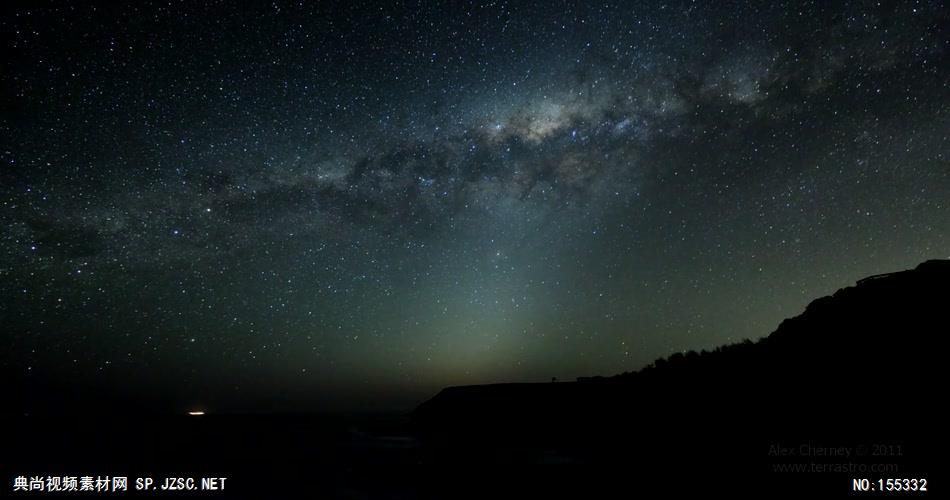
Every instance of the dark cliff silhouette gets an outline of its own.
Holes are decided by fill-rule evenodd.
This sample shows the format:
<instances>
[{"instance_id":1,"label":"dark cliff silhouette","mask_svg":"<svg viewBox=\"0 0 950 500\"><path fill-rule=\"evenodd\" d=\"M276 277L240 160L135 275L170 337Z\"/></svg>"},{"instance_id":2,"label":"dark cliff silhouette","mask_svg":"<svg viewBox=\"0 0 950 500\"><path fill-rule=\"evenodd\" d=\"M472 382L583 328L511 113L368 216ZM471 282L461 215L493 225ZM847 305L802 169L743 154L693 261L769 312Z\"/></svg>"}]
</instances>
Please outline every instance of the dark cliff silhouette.
<instances>
[{"instance_id":1,"label":"dark cliff silhouette","mask_svg":"<svg viewBox=\"0 0 950 500\"><path fill-rule=\"evenodd\" d=\"M784 461L778 449L790 443L795 447L851 446L851 462L864 446L867 465L893 460L904 475L923 472L935 452L939 402L938 366L943 336L950 332L950 260L924 262L913 270L874 276L812 302L802 314L782 322L772 334L756 342L747 341L699 353L674 354L635 372L608 377L581 378L576 382L449 387L414 410L413 423L432 444L462 456L512 456L506 450L536 450L541 460L553 457L593 464L635 463L661 473L677 467L692 471L768 473ZM870 457L882 443L902 445L900 457ZM832 470L838 462L824 461L812 468ZM859 473L859 462L850 476L865 477ZM844 465L837 470L848 477Z\"/></svg>"}]
</instances>

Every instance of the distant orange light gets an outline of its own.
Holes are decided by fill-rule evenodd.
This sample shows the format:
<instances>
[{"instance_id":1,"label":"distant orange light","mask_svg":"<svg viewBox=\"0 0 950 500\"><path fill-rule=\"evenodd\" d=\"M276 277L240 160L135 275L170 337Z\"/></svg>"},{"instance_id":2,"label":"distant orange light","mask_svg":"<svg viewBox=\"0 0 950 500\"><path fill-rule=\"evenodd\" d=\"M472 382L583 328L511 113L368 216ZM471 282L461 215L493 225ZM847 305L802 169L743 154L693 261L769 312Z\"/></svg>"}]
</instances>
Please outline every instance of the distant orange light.
<instances>
[{"instance_id":1,"label":"distant orange light","mask_svg":"<svg viewBox=\"0 0 950 500\"><path fill-rule=\"evenodd\" d=\"M190 411L189 410L188 415L195 416L200 416L205 414L205 412L201 411Z\"/></svg>"}]
</instances>

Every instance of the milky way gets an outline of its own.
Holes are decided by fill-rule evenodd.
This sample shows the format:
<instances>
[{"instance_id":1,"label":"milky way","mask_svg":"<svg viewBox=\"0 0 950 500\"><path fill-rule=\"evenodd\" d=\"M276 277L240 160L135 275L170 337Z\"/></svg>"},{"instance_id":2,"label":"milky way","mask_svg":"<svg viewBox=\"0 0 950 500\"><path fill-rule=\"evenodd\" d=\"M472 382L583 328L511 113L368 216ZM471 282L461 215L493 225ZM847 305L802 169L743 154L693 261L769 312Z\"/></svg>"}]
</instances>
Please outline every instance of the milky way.
<instances>
[{"instance_id":1,"label":"milky way","mask_svg":"<svg viewBox=\"0 0 950 500\"><path fill-rule=\"evenodd\" d=\"M810 301L866 275L912 267L924 259L950 256L948 10L937 2L719 5L688 2L609 4L545 2L377 6L262 3L258 6L138 2L126 7L60 1L48 6L4 7L0 136L0 322L4 329L0 365L27 407L37 390L155 396L153 406L172 408L192 404L239 410L406 407L445 385L608 375L639 368L658 356L766 335Z\"/></svg>"}]
</instances>

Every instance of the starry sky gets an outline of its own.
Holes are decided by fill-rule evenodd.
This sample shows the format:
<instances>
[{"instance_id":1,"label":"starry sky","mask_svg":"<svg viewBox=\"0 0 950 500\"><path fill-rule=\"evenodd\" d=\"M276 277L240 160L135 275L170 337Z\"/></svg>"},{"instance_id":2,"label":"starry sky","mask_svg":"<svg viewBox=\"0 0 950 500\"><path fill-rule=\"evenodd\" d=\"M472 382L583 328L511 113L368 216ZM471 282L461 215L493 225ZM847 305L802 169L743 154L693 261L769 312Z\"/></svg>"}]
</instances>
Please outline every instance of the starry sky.
<instances>
[{"instance_id":1,"label":"starry sky","mask_svg":"<svg viewBox=\"0 0 950 500\"><path fill-rule=\"evenodd\" d=\"M659 356L764 336L811 301L867 275L909 268L926 259L950 257L950 63L950 11L942 2L545 2L304 2L59 2L6 5L0 18L0 360L8 400L28 411L39 399L148 401L152 408L257 411L408 408L448 385L559 380L636 370Z\"/></svg>"}]
</instances>

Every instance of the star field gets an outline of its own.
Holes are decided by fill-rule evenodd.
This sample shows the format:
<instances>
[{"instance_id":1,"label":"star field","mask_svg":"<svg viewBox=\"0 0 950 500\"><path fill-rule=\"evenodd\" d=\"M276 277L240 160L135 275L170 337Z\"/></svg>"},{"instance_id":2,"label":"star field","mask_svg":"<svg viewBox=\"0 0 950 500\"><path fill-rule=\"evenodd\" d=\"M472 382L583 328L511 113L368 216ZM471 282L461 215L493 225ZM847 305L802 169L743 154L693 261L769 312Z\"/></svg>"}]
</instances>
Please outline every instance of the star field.
<instances>
[{"instance_id":1,"label":"star field","mask_svg":"<svg viewBox=\"0 0 950 500\"><path fill-rule=\"evenodd\" d=\"M90 388L137 399L145 391L169 406L195 404L242 410L409 407L444 385L559 379L635 370L659 356L763 336L814 299L871 274L909 268L926 259L950 257L950 191L947 9L940 2L880 4L862 2L616 3L509 2L374 4L136 2L130 5L71 2L5 7L0 20L4 56L0 71L0 322L3 332L0 366L24 393L49 388Z\"/></svg>"}]
</instances>

